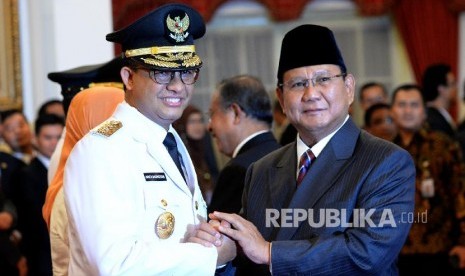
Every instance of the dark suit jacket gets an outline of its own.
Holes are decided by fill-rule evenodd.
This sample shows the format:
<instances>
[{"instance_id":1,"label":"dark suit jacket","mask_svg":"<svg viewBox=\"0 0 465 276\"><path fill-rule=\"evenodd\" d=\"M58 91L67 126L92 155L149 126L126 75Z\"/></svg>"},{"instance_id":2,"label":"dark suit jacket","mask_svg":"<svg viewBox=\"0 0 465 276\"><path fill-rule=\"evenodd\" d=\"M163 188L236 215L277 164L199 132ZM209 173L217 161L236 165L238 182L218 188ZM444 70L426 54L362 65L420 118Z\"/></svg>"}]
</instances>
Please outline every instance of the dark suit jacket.
<instances>
[{"instance_id":1,"label":"dark suit jacket","mask_svg":"<svg viewBox=\"0 0 465 276\"><path fill-rule=\"evenodd\" d=\"M296 129L293 125L289 123L281 135L279 142L282 146L286 145L292 142L296 141L297 134L297 130Z\"/></svg>"},{"instance_id":2,"label":"dark suit jacket","mask_svg":"<svg viewBox=\"0 0 465 276\"><path fill-rule=\"evenodd\" d=\"M432 107L428 107L427 110L427 121L430 129L443 132L444 133L453 139L455 139L456 132L451 125L446 119L437 109Z\"/></svg>"},{"instance_id":3,"label":"dark suit jacket","mask_svg":"<svg viewBox=\"0 0 465 276\"><path fill-rule=\"evenodd\" d=\"M47 227L42 215L42 206L44 205L46 193L48 188L47 173L47 169L38 158L34 158L29 165L25 166L21 171L18 182L20 194L18 206L18 228L23 235L22 248L25 255L28 261L28 265L29 275L52 275L50 241Z\"/></svg>"},{"instance_id":4,"label":"dark suit jacket","mask_svg":"<svg viewBox=\"0 0 465 276\"><path fill-rule=\"evenodd\" d=\"M7 210L14 216L14 226L7 231L0 231L0 274L4 273L6 275L13 275L17 273L16 264L21 256L18 246L10 240L11 231L15 229L17 218L17 210L15 205L18 193L16 177L18 174L21 167L25 166L25 163L9 154L0 151L0 168L1 172L0 193L0 211Z\"/></svg>"},{"instance_id":5,"label":"dark suit jacket","mask_svg":"<svg viewBox=\"0 0 465 276\"><path fill-rule=\"evenodd\" d=\"M256 161L272 151L277 149L280 147L276 140L271 132L267 132L258 135L243 145L236 157L231 159L220 172L212 197L211 202L208 208L209 212L218 211L233 213L238 213L242 206L241 202L246 171L250 164Z\"/></svg>"},{"instance_id":6,"label":"dark suit jacket","mask_svg":"<svg viewBox=\"0 0 465 276\"><path fill-rule=\"evenodd\" d=\"M27 165L21 160L16 158L9 154L0 151L0 159L1 181L1 187L6 197L9 198L16 206L18 194L17 175L20 171L22 167Z\"/></svg>"},{"instance_id":7,"label":"dark suit jacket","mask_svg":"<svg viewBox=\"0 0 465 276\"><path fill-rule=\"evenodd\" d=\"M244 216L255 225L267 241L272 241L271 261L274 275L314 275L318 274L331 275L397 275L396 259L404 243L411 225L403 217L414 210L415 168L409 153L395 145L375 137L357 128L350 118L340 130L336 133L313 163L303 181L296 191L296 144L292 143L270 154L251 165L246 176L243 201ZM364 209L368 213L374 209L370 219L378 226L384 211L387 218L393 218L395 226L391 223L382 227L369 227L367 222L364 227L353 227L340 223L333 227L317 226L311 227L308 220L287 226L283 225L280 216L278 220L279 226L274 226L266 217L267 209L281 211L286 208L292 211L297 209L306 210L313 209L314 217L311 222L321 222L320 211L337 210L345 212L347 219L340 215L341 220L355 223L354 218L359 209ZM269 266L250 264L246 267L238 267L238 274L249 275L269 275ZM388 215L389 209L393 216ZM284 221L289 223L289 218Z\"/></svg>"}]
</instances>

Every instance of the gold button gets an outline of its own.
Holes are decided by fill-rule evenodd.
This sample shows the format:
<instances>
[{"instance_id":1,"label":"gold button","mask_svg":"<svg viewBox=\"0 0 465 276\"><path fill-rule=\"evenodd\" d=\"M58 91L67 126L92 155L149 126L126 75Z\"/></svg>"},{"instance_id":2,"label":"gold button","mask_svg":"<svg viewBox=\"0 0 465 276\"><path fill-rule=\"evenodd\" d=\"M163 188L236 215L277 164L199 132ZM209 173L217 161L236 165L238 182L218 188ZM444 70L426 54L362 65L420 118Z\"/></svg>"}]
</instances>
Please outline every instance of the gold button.
<instances>
[{"instance_id":1,"label":"gold button","mask_svg":"<svg viewBox=\"0 0 465 276\"><path fill-rule=\"evenodd\" d=\"M168 204L167 201L164 199L163 200L162 198L161 203L165 208Z\"/></svg>"},{"instance_id":2,"label":"gold button","mask_svg":"<svg viewBox=\"0 0 465 276\"><path fill-rule=\"evenodd\" d=\"M198 210L198 203L199 202L195 201L195 209Z\"/></svg>"}]
</instances>

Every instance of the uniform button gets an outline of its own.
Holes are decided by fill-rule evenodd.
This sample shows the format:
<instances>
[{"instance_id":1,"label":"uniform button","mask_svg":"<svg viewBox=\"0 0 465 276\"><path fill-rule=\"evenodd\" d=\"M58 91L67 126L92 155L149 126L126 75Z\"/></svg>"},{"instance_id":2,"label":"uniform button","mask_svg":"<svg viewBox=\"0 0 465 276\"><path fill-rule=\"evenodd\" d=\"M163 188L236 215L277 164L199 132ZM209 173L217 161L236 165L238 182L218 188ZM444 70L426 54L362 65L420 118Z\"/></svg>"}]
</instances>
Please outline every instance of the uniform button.
<instances>
[{"instance_id":1,"label":"uniform button","mask_svg":"<svg viewBox=\"0 0 465 276\"><path fill-rule=\"evenodd\" d=\"M198 210L198 201L195 201L195 209Z\"/></svg>"},{"instance_id":2,"label":"uniform button","mask_svg":"<svg viewBox=\"0 0 465 276\"><path fill-rule=\"evenodd\" d=\"M162 198L161 203L165 208L168 204L167 201L164 199L163 200Z\"/></svg>"}]
</instances>

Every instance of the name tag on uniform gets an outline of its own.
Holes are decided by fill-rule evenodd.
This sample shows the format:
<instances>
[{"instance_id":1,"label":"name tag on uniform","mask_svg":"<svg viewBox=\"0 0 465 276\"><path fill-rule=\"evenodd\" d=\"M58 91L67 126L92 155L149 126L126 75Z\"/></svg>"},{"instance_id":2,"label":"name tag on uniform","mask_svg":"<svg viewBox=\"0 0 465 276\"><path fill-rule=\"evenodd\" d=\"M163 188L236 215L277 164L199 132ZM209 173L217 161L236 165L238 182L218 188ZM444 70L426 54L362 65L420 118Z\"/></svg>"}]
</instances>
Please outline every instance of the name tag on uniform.
<instances>
[{"instance_id":1,"label":"name tag on uniform","mask_svg":"<svg viewBox=\"0 0 465 276\"><path fill-rule=\"evenodd\" d=\"M167 179L165 173L161 172L159 173L155 173L156 172L152 173L144 173L145 180L148 181L166 181Z\"/></svg>"}]
</instances>

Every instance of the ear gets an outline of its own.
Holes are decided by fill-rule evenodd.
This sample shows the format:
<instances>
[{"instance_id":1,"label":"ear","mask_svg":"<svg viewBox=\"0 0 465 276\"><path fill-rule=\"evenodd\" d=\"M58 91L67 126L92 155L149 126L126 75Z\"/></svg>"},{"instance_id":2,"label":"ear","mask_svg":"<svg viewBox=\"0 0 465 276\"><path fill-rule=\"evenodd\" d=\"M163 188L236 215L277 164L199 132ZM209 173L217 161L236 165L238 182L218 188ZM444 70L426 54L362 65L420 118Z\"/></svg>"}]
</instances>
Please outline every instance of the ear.
<instances>
[{"instance_id":1,"label":"ear","mask_svg":"<svg viewBox=\"0 0 465 276\"><path fill-rule=\"evenodd\" d=\"M120 73L121 78L125 86L128 90L132 90L133 78L133 71L128 67L125 66L121 68Z\"/></svg>"},{"instance_id":2,"label":"ear","mask_svg":"<svg viewBox=\"0 0 465 276\"><path fill-rule=\"evenodd\" d=\"M347 93L348 93L349 105L351 105L354 101L355 90L355 86L356 82L354 76L351 74L347 74L346 78L345 76L345 81L344 81Z\"/></svg>"},{"instance_id":3,"label":"ear","mask_svg":"<svg viewBox=\"0 0 465 276\"><path fill-rule=\"evenodd\" d=\"M239 124L241 121L246 115L239 105L235 103L234 103L229 107L232 109L234 116L234 122L235 124Z\"/></svg>"}]
</instances>

